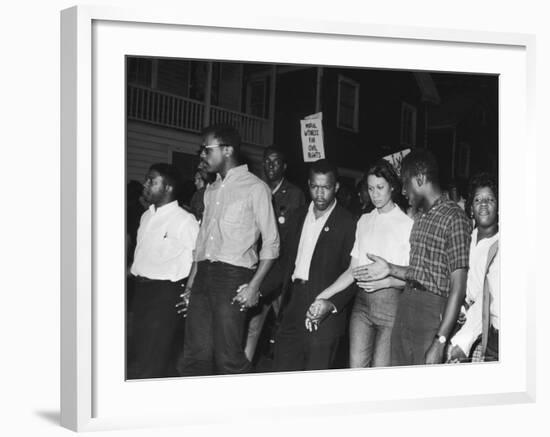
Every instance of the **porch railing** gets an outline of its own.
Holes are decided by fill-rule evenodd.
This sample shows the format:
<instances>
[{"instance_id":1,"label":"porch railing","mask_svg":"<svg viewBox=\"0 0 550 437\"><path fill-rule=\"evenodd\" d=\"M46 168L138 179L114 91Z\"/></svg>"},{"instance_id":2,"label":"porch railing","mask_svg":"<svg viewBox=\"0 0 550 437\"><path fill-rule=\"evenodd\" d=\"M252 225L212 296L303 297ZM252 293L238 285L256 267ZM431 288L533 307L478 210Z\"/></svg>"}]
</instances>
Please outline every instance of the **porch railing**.
<instances>
[{"instance_id":1,"label":"porch railing","mask_svg":"<svg viewBox=\"0 0 550 437\"><path fill-rule=\"evenodd\" d=\"M129 85L127 94L128 104L127 110L129 119L151 123L156 125L180 129L197 133L201 131L204 125L205 116L205 106L203 102L136 85ZM225 123L233 125L239 132L244 142L259 145L266 145L271 141L268 137L269 125L268 120L250 115L211 105L210 112L210 123Z\"/></svg>"},{"instance_id":2,"label":"porch railing","mask_svg":"<svg viewBox=\"0 0 550 437\"><path fill-rule=\"evenodd\" d=\"M212 105L210 123L220 123L229 124L235 127L239 132L244 142L253 144L266 145L269 141L267 134L268 127L267 120L247 114L242 113L214 106Z\"/></svg>"},{"instance_id":3,"label":"porch railing","mask_svg":"<svg viewBox=\"0 0 550 437\"><path fill-rule=\"evenodd\" d=\"M203 121L204 105L200 102L190 99L172 94L138 86L130 85L128 88L128 118L130 119L147 122L162 126L182 129L194 132L200 132L203 125Z\"/></svg>"}]
</instances>

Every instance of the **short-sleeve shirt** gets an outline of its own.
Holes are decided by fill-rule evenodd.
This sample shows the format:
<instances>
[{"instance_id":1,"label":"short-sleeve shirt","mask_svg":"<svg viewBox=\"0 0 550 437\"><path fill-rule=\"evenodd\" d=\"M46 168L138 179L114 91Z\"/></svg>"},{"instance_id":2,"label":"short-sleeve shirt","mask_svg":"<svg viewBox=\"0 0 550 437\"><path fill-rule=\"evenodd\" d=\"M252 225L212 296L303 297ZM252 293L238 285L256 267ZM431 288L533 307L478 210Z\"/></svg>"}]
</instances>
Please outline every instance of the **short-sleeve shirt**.
<instances>
[{"instance_id":1,"label":"short-sleeve shirt","mask_svg":"<svg viewBox=\"0 0 550 437\"><path fill-rule=\"evenodd\" d=\"M390 212L382 213L375 209L369 213L362 215L357 224L355 239L355 243L351 253L351 257L358 259L358 265L363 265L373 263L365 256L368 253L380 256L393 264L400 265L408 265L410 248L409 241L411 231L413 224L413 220L406 215L399 207L395 206Z\"/></svg>"},{"instance_id":2,"label":"short-sleeve shirt","mask_svg":"<svg viewBox=\"0 0 550 437\"><path fill-rule=\"evenodd\" d=\"M464 211L454 202L442 196L432 206L427 212L417 215L411 232L410 243L411 249L409 267L406 274L406 279L425 291L444 297L448 297L450 293L450 281L451 273L459 269L468 269L472 226Z\"/></svg>"},{"instance_id":3,"label":"short-sleeve shirt","mask_svg":"<svg viewBox=\"0 0 550 437\"><path fill-rule=\"evenodd\" d=\"M178 206L177 200L158 208L152 205L142 215L137 235L137 242L131 272L134 275L156 280L178 281L187 277L190 271L193 260L193 252L199 230L199 226L194 216Z\"/></svg>"}]
</instances>

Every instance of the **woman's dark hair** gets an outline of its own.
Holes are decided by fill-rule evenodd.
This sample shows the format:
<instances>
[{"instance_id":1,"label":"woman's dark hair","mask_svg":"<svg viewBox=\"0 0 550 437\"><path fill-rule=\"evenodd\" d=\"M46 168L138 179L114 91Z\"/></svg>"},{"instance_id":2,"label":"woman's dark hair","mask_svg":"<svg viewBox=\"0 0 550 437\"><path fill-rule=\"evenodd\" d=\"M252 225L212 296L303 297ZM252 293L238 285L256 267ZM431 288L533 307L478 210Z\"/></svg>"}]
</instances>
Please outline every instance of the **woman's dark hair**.
<instances>
[{"instance_id":1,"label":"woman's dark hair","mask_svg":"<svg viewBox=\"0 0 550 437\"><path fill-rule=\"evenodd\" d=\"M366 183L368 176L373 175L380 178L384 178L393 189L392 194L392 199L395 203L400 198L401 194L401 183L399 178L393 166L387 161L383 159L379 159L374 165L372 165L366 173L364 179Z\"/></svg>"},{"instance_id":2,"label":"woman's dark hair","mask_svg":"<svg viewBox=\"0 0 550 437\"><path fill-rule=\"evenodd\" d=\"M486 187L490 188L497 201L497 208L498 206L498 183L496 178L492 175L486 172L482 172L473 176L470 180L469 184L468 195L465 206L465 211L469 217L473 217L473 212L472 207L473 201L476 191L480 188Z\"/></svg>"}]
</instances>

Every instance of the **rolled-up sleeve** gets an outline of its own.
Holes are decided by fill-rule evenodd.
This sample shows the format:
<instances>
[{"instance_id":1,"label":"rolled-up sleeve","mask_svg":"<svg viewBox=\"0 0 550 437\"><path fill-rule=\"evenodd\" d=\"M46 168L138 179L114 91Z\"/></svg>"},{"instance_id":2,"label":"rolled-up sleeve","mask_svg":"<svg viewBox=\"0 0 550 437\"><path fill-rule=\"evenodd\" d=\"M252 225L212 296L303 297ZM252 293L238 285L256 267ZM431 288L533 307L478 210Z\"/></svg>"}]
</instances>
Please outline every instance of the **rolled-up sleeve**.
<instances>
[{"instance_id":1,"label":"rolled-up sleeve","mask_svg":"<svg viewBox=\"0 0 550 437\"><path fill-rule=\"evenodd\" d=\"M259 255L259 259L276 259L279 255L280 243L277 225L271 199L271 193L266 185L257 185L252 191L252 202L256 224L260 232L262 239L262 246Z\"/></svg>"},{"instance_id":2,"label":"rolled-up sleeve","mask_svg":"<svg viewBox=\"0 0 550 437\"><path fill-rule=\"evenodd\" d=\"M452 272L459 269L468 269L469 265L469 251L471 239L471 234L472 228L470 223L464 214L460 214L453 219L447 229L445 246L449 271Z\"/></svg>"}]
</instances>

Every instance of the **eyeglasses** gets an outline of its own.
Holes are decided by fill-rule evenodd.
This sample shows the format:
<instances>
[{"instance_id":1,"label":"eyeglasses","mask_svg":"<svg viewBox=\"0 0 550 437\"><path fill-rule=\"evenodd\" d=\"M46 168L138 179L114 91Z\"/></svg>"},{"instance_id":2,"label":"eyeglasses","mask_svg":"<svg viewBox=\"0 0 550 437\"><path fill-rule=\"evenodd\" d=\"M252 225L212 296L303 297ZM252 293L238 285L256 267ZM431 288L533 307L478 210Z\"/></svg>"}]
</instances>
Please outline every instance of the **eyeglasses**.
<instances>
[{"instance_id":1,"label":"eyeglasses","mask_svg":"<svg viewBox=\"0 0 550 437\"><path fill-rule=\"evenodd\" d=\"M226 144L214 144L208 145L202 144L199 150L199 154L202 154L203 152L206 154L210 153L210 149L216 148L224 146L229 146Z\"/></svg>"}]
</instances>

